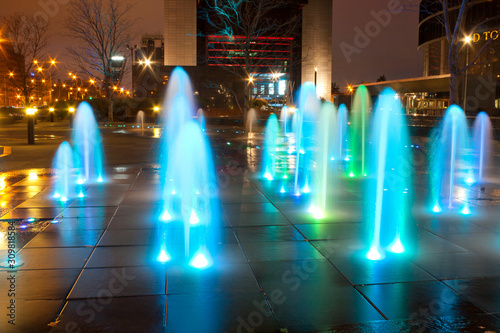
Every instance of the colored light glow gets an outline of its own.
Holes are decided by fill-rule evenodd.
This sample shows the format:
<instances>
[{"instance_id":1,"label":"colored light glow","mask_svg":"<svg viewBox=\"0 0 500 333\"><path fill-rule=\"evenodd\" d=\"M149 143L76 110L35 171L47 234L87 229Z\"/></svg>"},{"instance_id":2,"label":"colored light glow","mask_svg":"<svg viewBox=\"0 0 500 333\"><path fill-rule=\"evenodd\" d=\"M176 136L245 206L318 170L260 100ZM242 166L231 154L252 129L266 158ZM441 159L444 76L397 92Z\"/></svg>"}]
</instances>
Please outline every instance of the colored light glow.
<instances>
[{"instance_id":1,"label":"colored light glow","mask_svg":"<svg viewBox=\"0 0 500 333\"><path fill-rule=\"evenodd\" d=\"M354 178L355 176L352 170L349 174L350 179L351 178Z\"/></svg>"},{"instance_id":2,"label":"colored light glow","mask_svg":"<svg viewBox=\"0 0 500 333\"><path fill-rule=\"evenodd\" d=\"M283 175L283 179L288 179L288 177L286 173Z\"/></svg>"},{"instance_id":3,"label":"colored light glow","mask_svg":"<svg viewBox=\"0 0 500 333\"><path fill-rule=\"evenodd\" d=\"M280 190L280 193L286 193L286 192L283 186L282 186Z\"/></svg>"},{"instance_id":4,"label":"colored light glow","mask_svg":"<svg viewBox=\"0 0 500 333\"><path fill-rule=\"evenodd\" d=\"M350 160L349 157L345 157L344 161L348 162Z\"/></svg>"},{"instance_id":5,"label":"colored light glow","mask_svg":"<svg viewBox=\"0 0 500 333\"><path fill-rule=\"evenodd\" d=\"M171 193L173 195L177 194L176 193L175 189L173 189Z\"/></svg>"},{"instance_id":6,"label":"colored light glow","mask_svg":"<svg viewBox=\"0 0 500 333\"><path fill-rule=\"evenodd\" d=\"M391 244L389 248L391 252L396 253L402 253L406 250L405 249L400 239L399 235L397 235L397 237L393 243Z\"/></svg>"},{"instance_id":7,"label":"colored light glow","mask_svg":"<svg viewBox=\"0 0 500 333\"><path fill-rule=\"evenodd\" d=\"M159 262L164 263L168 262L172 259L171 258L167 252L163 249L161 249L160 253L157 259Z\"/></svg>"},{"instance_id":8,"label":"colored light glow","mask_svg":"<svg viewBox=\"0 0 500 333\"><path fill-rule=\"evenodd\" d=\"M469 215L471 214L470 207L469 209L468 205L466 205L462 208L461 213L464 215Z\"/></svg>"},{"instance_id":9,"label":"colored light glow","mask_svg":"<svg viewBox=\"0 0 500 333\"><path fill-rule=\"evenodd\" d=\"M78 195L79 198L81 198L85 197L83 192L80 192Z\"/></svg>"},{"instance_id":10,"label":"colored light glow","mask_svg":"<svg viewBox=\"0 0 500 333\"><path fill-rule=\"evenodd\" d=\"M189 265L195 268L202 269L207 268L211 265L211 261L208 256L204 253L200 251L198 251L190 262Z\"/></svg>"},{"instance_id":11,"label":"colored light glow","mask_svg":"<svg viewBox=\"0 0 500 333\"><path fill-rule=\"evenodd\" d=\"M442 212L442 210L439 204L437 203L436 203L433 208L432 210L434 213L438 213Z\"/></svg>"},{"instance_id":12,"label":"colored light glow","mask_svg":"<svg viewBox=\"0 0 500 333\"><path fill-rule=\"evenodd\" d=\"M376 246L372 246L372 247L368 253L367 253L366 257L367 259L376 261L377 260L382 260L384 257L380 252Z\"/></svg>"},{"instance_id":13,"label":"colored light glow","mask_svg":"<svg viewBox=\"0 0 500 333\"><path fill-rule=\"evenodd\" d=\"M80 184L84 184L85 180L84 182L84 179L80 178L77 180L77 184L82 185Z\"/></svg>"},{"instance_id":14,"label":"colored light glow","mask_svg":"<svg viewBox=\"0 0 500 333\"><path fill-rule=\"evenodd\" d=\"M5 177L3 176L1 177L0 178L0 190L2 190L6 188L7 186L6 182L5 181Z\"/></svg>"},{"instance_id":15,"label":"colored light glow","mask_svg":"<svg viewBox=\"0 0 500 333\"><path fill-rule=\"evenodd\" d=\"M62 196L58 193L55 193L53 196L53 198L58 199Z\"/></svg>"},{"instance_id":16,"label":"colored light glow","mask_svg":"<svg viewBox=\"0 0 500 333\"><path fill-rule=\"evenodd\" d=\"M312 214L313 218L318 219L324 219L325 217L325 216L324 212L320 209L314 206L311 206L308 212Z\"/></svg>"},{"instance_id":17,"label":"colored light glow","mask_svg":"<svg viewBox=\"0 0 500 333\"><path fill-rule=\"evenodd\" d=\"M60 198L61 203L62 202L67 202L68 200L68 198L63 196Z\"/></svg>"},{"instance_id":18,"label":"colored light glow","mask_svg":"<svg viewBox=\"0 0 500 333\"><path fill-rule=\"evenodd\" d=\"M304 193L310 193L310 190L307 183L304 187L305 188L301 191Z\"/></svg>"},{"instance_id":19,"label":"colored light glow","mask_svg":"<svg viewBox=\"0 0 500 333\"><path fill-rule=\"evenodd\" d=\"M29 218L28 217L27 222L31 223L36 221L36 219L34 218Z\"/></svg>"},{"instance_id":20,"label":"colored light glow","mask_svg":"<svg viewBox=\"0 0 500 333\"><path fill-rule=\"evenodd\" d=\"M268 180L271 181L273 180L273 178L270 172L268 171L267 170L263 177Z\"/></svg>"},{"instance_id":21,"label":"colored light glow","mask_svg":"<svg viewBox=\"0 0 500 333\"><path fill-rule=\"evenodd\" d=\"M22 225L18 228L25 229L27 228L27 225Z\"/></svg>"},{"instance_id":22,"label":"colored light glow","mask_svg":"<svg viewBox=\"0 0 500 333\"><path fill-rule=\"evenodd\" d=\"M161 216L160 218L161 220L167 222L165 221L170 221L172 218L168 211L166 209L165 211Z\"/></svg>"},{"instance_id":23,"label":"colored light glow","mask_svg":"<svg viewBox=\"0 0 500 333\"><path fill-rule=\"evenodd\" d=\"M103 181L103 179L100 175L97 180L97 182L102 183Z\"/></svg>"},{"instance_id":24,"label":"colored light glow","mask_svg":"<svg viewBox=\"0 0 500 333\"><path fill-rule=\"evenodd\" d=\"M191 225L195 225L199 223L200 221L197 215L194 210L195 209L193 209L190 216L189 222Z\"/></svg>"},{"instance_id":25,"label":"colored light glow","mask_svg":"<svg viewBox=\"0 0 500 333\"><path fill-rule=\"evenodd\" d=\"M465 181L468 185L469 183L469 185L474 183L474 179L473 178L469 176Z\"/></svg>"},{"instance_id":26,"label":"colored light glow","mask_svg":"<svg viewBox=\"0 0 500 333\"><path fill-rule=\"evenodd\" d=\"M57 220L52 220L51 222L52 224L56 224L60 222Z\"/></svg>"}]
</instances>

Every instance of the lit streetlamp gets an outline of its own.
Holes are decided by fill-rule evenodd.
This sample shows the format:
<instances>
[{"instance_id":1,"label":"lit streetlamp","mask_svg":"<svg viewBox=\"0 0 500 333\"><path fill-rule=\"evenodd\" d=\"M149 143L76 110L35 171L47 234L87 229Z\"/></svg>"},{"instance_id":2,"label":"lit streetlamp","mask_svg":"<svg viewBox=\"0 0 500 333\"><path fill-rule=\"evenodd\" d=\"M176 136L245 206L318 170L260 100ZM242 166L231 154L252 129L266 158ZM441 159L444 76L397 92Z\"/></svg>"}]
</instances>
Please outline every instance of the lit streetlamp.
<instances>
[{"instance_id":1,"label":"lit streetlamp","mask_svg":"<svg viewBox=\"0 0 500 333\"><path fill-rule=\"evenodd\" d=\"M35 144L34 133L34 119L36 112L36 108L28 108L26 109L27 121L27 128L28 144L32 145Z\"/></svg>"},{"instance_id":2,"label":"lit streetlamp","mask_svg":"<svg viewBox=\"0 0 500 333\"><path fill-rule=\"evenodd\" d=\"M472 39L471 36L466 36L464 39L464 44L466 47L466 67L465 72L464 91L464 96L463 109L465 113L466 111L467 104L466 106L467 96L468 73L469 59L469 47L471 43Z\"/></svg>"}]
</instances>

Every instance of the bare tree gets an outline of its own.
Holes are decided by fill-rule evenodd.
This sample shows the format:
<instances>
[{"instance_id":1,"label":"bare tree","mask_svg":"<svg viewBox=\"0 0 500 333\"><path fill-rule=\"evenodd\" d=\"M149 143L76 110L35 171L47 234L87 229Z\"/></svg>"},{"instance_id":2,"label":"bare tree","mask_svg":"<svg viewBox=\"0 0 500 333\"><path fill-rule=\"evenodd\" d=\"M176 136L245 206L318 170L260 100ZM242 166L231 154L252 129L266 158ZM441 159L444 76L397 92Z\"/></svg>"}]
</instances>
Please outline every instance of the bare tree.
<instances>
[{"instance_id":1,"label":"bare tree","mask_svg":"<svg viewBox=\"0 0 500 333\"><path fill-rule=\"evenodd\" d=\"M27 16L21 13L15 13L2 19L3 30L3 34L13 48L14 58L12 73L14 76L13 82L14 86L20 90L24 98L25 105L29 105L31 94L36 86L31 83L31 75L36 60L44 57L44 51L48 43L48 34L47 36L48 25L46 21L39 17Z\"/></svg>"},{"instance_id":2,"label":"bare tree","mask_svg":"<svg viewBox=\"0 0 500 333\"><path fill-rule=\"evenodd\" d=\"M65 25L69 32L69 36L80 42L79 46L68 48L69 53L77 65L80 73L103 81L101 89L104 89L108 103L108 120L113 121L113 97L114 93L113 84L113 63L117 64L113 57L126 54L128 44L130 40L130 30L133 24L129 17L129 13L133 6L118 0L81 0L70 2L69 15L66 20ZM115 79L118 86L121 80L121 76ZM122 70L126 67L122 66Z\"/></svg>"},{"instance_id":3,"label":"bare tree","mask_svg":"<svg viewBox=\"0 0 500 333\"><path fill-rule=\"evenodd\" d=\"M284 68L283 62L276 58L269 58L264 59L256 54L256 44L261 38L277 36L282 37L293 37L300 23L300 16L297 9L295 16L282 17L279 12L290 6L297 6L297 1L291 0L209 0L204 3L205 8L202 12L202 16L215 34L225 38L226 42L220 44L222 54L228 54L238 45L239 56L225 57L223 58L230 63L221 64L223 68L231 72L244 81L248 82L245 87L245 111L250 106L250 85L249 78L256 80L263 67L273 68L276 73ZM261 42L258 51L262 53L274 47ZM286 64L287 68L294 64Z\"/></svg>"},{"instance_id":4,"label":"bare tree","mask_svg":"<svg viewBox=\"0 0 500 333\"><path fill-rule=\"evenodd\" d=\"M450 97L450 104L457 104L459 101L459 84L461 75L467 71L472 67L481 64L478 61L483 53L489 48L490 43L494 40L490 38L486 43L485 42L475 54L474 58L463 61L466 50L467 44L471 35L477 32L488 23L495 20L499 20L500 16L495 15L485 18L480 18L478 22L476 17L472 19L468 16L472 7L484 1L480 0L425 0L420 2L419 9L421 15L436 15L432 17L444 30L444 35L448 45L448 51L447 56L450 75L450 83L449 87Z\"/></svg>"}]
</instances>

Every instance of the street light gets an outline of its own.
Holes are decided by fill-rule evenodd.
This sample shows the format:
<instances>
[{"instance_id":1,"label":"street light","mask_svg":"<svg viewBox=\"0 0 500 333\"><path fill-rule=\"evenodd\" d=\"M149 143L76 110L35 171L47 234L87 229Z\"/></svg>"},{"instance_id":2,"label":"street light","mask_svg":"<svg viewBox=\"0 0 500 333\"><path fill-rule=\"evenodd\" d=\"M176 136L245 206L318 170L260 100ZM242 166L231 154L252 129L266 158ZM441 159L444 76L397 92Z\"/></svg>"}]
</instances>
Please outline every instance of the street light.
<instances>
[{"instance_id":1,"label":"street light","mask_svg":"<svg viewBox=\"0 0 500 333\"><path fill-rule=\"evenodd\" d=\"M135 85L134 82L134 60L134 50L136 50L138 46L139 45L134 45L133 47L129 45L127 45L127 49L131 50L130 51L131 57L131 74L132 92L132 96L130 97L134 98Z\"/></svg>"},{"instance_id":2,"label":"street light","mask_svg":"<svg viewBox=\"0 0 500 333\"><path fill-rule=\"evenodd\" d=\"M467 99L467 86L468 76L469 56L469 44L470 46L472 40L471 36L466 36L464 39L464 44L466 47L466 68L465 73L464 92L464 98L463 109L465 113L466 111L466 107L467 107L466 103Z\"/></svg>"},{"instance_id":3,"label":"street light","mask_svg":"<svg viewBox=\"0 0 500 333\"><path fill-rule=\"evenodd\" d=\"M75 111L74 107L71 107L68 109L69 113L69 127L72 128L73 128L73 115Z\"/></svg>"},{"instance_id":4,"label":"street light","mask_svg":"<svg viewBox=\"0 0 500 333\"><path fill-rule=\"evenodd\" d=\"M34 119L36 112L36 108L27 108L26 110L27 120L28 120L27 124L27 128L28 144L32 145L35 143L34 136Z\"/></svg>"},{"instance_id":5,"label":"street light","mask_svg":"<svg viewBox=\"0 0 500 333\"><path fill-rule=\"evenodd\" d=\"M160 108L157 106L156 106L152 109L154 110L154 114L155 124L158 124L159 122L159 114Z\"/></svg>"},{"instance_id":6,"label":"street light","mask_svg":"<svg viewBox=\"0 0 500 333\"><path fill-rule=\"evenodd\" d=\"M54 122L54 109L55 108L51 107L49 109L49 116L50 122Z\"/></svg>"}]
</instances>

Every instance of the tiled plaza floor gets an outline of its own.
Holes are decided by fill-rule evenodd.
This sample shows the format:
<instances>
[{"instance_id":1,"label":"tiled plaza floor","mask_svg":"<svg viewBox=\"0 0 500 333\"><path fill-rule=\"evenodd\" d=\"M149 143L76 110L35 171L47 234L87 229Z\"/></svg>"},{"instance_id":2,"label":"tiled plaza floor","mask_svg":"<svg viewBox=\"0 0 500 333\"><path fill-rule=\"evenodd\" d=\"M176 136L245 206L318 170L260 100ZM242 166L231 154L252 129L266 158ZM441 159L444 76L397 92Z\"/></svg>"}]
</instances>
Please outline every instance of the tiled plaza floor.
<instances>
[{"instance_id":1,"label":"tiled plaza floor","mask_svg":"<svg viewBox=\"0 0 500 333\"><path fill-rule=\"evenodd\" d=\"M61 204L51 199L51 176L42 172L36 178L21 176L6 184L0 195L7 208L1 217L2 257L6 255L8 221L15 223L19 234L17 260L22 263L15 271L0 267L0 307L1 311L0 332L384 332L500 332L500 251L499 186L492 185L471 203L472 215L432 215L425 212L420 200L416 200L414 231L415 252L410 255L389 257L382 261L369 261L363 257L366 248L362 241L362 195L356 182L344 180L335 191L336 197L332 218L316 221L307 214L307 200L279 193L279 184L264 183L255 175L260 163L257 150L238 149L240 142L235 139L231 149L222 138L212 138L217 158L218 172L226 176L220 187L223 237L214 256L214 267L200 271L185 265L161 264L155 260L158 249L158 170L155 165L136 164L109 167L107 183L87 187L87 197ZM11 275L15 275L16 326L9 325L7 319ZM417 197L425 197L425 181L416 186Z\"/></svg>"}]
</instances>

